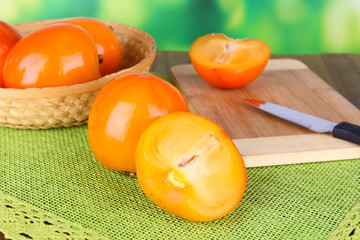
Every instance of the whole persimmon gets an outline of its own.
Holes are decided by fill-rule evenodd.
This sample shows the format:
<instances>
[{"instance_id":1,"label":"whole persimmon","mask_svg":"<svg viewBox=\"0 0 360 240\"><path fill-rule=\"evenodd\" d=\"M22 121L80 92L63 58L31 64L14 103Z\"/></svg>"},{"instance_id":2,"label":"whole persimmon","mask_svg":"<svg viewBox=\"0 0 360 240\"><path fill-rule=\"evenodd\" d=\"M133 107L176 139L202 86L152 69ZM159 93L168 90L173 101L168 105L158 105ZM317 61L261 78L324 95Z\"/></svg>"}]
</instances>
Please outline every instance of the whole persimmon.
<instances>
[{"instance_id":1,"label":"whole persimmon","mask_svg":"<svg viewBox=\"0 0 360 240\"><path fill-rule=\"evenodd\" d=\"M178 112L169 114L157 119L145 130L138 143L136 151L136 173L139 184L144 193L158 206L167 212L191 221L210 221L224 216L233 210L240 202L245 191L247 179L246 170L242 156L230 138L222 128L208 119L196 114L188 112Z\"/></svg>"},{"instance_id":2,"label":"whole persimmon","mask_svg":"<svg viewBox=\"0 0 360 240\"><path fill-rule=\"evenodd\" d=\"M3 70L5 59L7 55L10 50L21 38L21 36L18 31L14 27L9 24L5 22L0 20L0 87L3 86L3 80L2 82L3 76Z\"/></svg>"},{"instance_id":3,"label":"whole persimmon","mask_svg":"<svg viewBox=\"0 0 360 240\"><path fill-rule=\"evenodd\" d=\"M93 18L87 17L74 17L60 20L59 22L66 23L74 24L83 28L88 31L93 38L96 44L98 52L102 59L100 70L102 75L107 75L115 72L118 70L121 59L121 51L120 44L116 36L111 28L107 25L99 20Z\"/></svg>"},{"instance_id":4,"label":"whole persimmon","mask_svg":"<svg viewBox=\"0 0 360 240\"><path fill-rule=\"evenodd\" d=\"M97 50L94 41L88 32L82 28L72 24L53 24L55 25L46 26L35 31L25 36L11 49L6 58L4 68L3 76L4 86L8 88L29 88L34 87L39 88L64 86L87 82L101 78L99 60Z\"/></svg>"},{"instance_id":5,"label":"whole persimmon","mask_svg":"<svg viewBox=\"0 0 360 240\"><path fill-rule=\"evenodd\" d=\"M254 80L262 73L267 63L270 56L270 49L266 42L259 39L250 38L246 39L232 39L220 33L205 35L195 40L190 48L189 55L192 64L195 70L201 78L213 86L221 88L235 88L242 87Z\"/></svg>"},{"instance_id":6,"label":"whole persimmon","mask_svg":"<svg viewBox=\"0 0 360 240\"><path fill-rule=\"evenodd\" d=\"M88 123L88 138L91 149L96 159L105 166L111 169L119 171L135 173L135 152L137 143L141 135L148 125L157 118L169 113L179 111L188 111L188 106L183 96L178 89L164 80L152 74L146 73L141 74L140 73L119 76L113 79L102 88L94 101L90 113Z\"/></svg>"}]
</instances>

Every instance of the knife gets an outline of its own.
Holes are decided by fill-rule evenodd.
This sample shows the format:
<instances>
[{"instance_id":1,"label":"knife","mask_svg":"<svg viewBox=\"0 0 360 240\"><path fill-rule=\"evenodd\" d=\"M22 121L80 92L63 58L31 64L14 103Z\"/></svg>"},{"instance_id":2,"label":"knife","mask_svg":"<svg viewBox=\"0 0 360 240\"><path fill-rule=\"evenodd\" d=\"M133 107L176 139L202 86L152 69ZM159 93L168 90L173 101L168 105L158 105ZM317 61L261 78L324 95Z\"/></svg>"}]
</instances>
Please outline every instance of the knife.
<instances>
[{"instance_id":1,"label":"knife","mask_svg":"<svg viewBox=\"0 0 360 240\"><path fill-rule=\"evenodd\" d=\"M278 117L299 125L307 128L313 131L320 133L331 132L334 137L352 142L360 145L360 126L347 122L343 121L339 123L332 122L321 118L304 113L282 106L272 103L259 100L249 99L243 99L248 104Z\"/></svg>"}]
</instances>

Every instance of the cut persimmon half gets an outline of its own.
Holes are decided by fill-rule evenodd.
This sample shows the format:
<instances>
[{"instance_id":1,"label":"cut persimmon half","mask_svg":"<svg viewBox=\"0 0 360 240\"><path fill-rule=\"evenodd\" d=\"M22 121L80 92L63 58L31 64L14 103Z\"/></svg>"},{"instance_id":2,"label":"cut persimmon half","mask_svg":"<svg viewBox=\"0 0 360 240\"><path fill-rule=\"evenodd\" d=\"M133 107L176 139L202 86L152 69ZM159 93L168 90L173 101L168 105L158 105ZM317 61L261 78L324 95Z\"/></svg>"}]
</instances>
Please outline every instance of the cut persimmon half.
<instances>
[{"instance_id":1,"label":"cut persimmon half","mask_svg":"<svg viewBox=\"0 0 360 240\"><path fill-rule=\"evenodd\" d=\"M192 43L189 53L191 62L195 70L201 78L213 86L221 88L236 88L244 86L257 78L263 71L267 63L270 56L270 49L267 43L259 39L252 38L242 39L232 39L221 33L203 35Z\"/></svg>"},{"instance_id":2,"label":"cut persimmon half","mask_svg":"<svg viewBox=\"0 0 360 240\"><path fill-rule=\"evenodd\" d=\"M140 186L143 191L157 206L170 213L191 221L210 221L224 216L230 212L238 205L242 198L246 187L246 169L240 153L232 141L223 129L210 120L194 113L186 112L170 113L155 120L143 133L138 143L135 157L137 178Z\"/></svg>"}]
</instances>

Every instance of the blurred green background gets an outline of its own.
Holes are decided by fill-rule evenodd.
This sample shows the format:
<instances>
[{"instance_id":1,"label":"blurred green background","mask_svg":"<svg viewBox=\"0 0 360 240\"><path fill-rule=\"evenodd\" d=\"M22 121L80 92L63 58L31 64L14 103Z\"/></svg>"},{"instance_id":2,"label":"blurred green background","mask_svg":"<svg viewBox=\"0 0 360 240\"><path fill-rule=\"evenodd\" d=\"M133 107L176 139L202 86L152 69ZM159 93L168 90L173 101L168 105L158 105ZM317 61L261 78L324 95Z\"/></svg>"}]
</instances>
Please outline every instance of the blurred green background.
<instances>
[{"instance_id":1,"label":"blurred green background","mask_svg":"<svg viewBox=\"0 0 360 240\"><path fill-rule=\"evenodd\" d=\"M12 23L17 23L36 20L80 16L94 17L99 19L119 22L137 27L151 34L155 39L158 50L188 50L192 42L198 37L211 32L221 32L233 38L258 38L268 42L273 53L282 54L350 53L360 53L360 0L354 0L203 0L69 0L0 0L0 19Z\"/></svg>"}]
</instances>

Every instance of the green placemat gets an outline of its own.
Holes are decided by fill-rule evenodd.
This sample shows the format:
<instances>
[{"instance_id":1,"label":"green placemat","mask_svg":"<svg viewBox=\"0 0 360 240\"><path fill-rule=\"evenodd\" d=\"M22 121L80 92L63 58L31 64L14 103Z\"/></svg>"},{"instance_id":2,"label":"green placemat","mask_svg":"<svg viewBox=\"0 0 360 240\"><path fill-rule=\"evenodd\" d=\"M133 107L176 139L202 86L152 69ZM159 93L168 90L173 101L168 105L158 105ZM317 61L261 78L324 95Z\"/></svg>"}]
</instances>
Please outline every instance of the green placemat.
<instances>
[{"instance_id":1,"label":"green placemat","mask_svg":"<svg viewBox=\"0 0 360 240\"><path fill-rule=\"evenodd\" d=\"M73 223L65 219L31 205L23 201L21 201L0 191L0 228L5 234L7 238L14 239L87 239L106 240L108 239L91 230L82 227L81 225Z\"/></svg>"},{"instance_id":2,"label":"green placemat","mask_svg":"<svg viewBox=\"0 0 360 240\"><path fill-rule=\"evenodd\" d=\"M130 178L121 173L104 168L93 156L88 145L86 126L46 130L18 130L0 127L0 190L5 193L81 226L112 239L242 239L326 239L336 228L353 206L360 201L360 160L352 160L248 169L248 185L243 199L236 209L227 216L211 222L199 223L187 221L166 213L153 204L142 192L138 185L136 178ZM6 231L7 226L0 224L0 230Z\"/></svg>"},{"instance_id":3,"label":"green placemat","mask_svg":"<svg viewBox=\"0 0 360 240\"><path fill-rule=\"evenodd\" d=\"M360 239L360 203L359 203L349 212L341 223L333 233L329 236L329 240L353 240Z\"/></svg>"}]
</instances>

